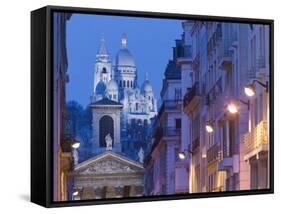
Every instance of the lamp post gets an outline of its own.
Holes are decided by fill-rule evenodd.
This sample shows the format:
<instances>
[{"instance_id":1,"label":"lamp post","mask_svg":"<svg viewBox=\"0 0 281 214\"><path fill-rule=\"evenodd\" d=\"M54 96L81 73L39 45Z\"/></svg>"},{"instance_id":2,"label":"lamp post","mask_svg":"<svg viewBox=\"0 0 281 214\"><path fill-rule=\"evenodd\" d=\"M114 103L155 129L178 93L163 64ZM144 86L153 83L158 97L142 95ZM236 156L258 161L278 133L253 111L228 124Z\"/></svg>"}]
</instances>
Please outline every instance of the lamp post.
<instances>
[{"instance_id":1,"label":"lamp post","mask_svg":"<svg viewBox=\"0 0 281 214\"><path fill-rule=\"evenodd\" d=\"M179 152L178 155L179 159L184 160L186 157L187 153L193 154L193 152L189 150L185 150L187 149L184 150Z\"/></svg>"},{"instance_id":2,"label":"lamp post","mask_svg":"<svg viewBox=\"0 0 281 214\"><path fill-rule=\"evenodd\" d=\"M238 113L239 111L238 105L237 102L231 101L233 102L231 102L227 105L227 109L229 113L234 114ZM250 103L248 99L248 101L244 101L240 99L238 101L247 106L248 110L250 109Z\"/></svg>"},{"instance_id":3,"label":"lamp post","mask_svg":"<svg viewBox=\"0 0 281 214\"><path fill-rule=\"evenodd\" d=\"M73 149L78 149L80 146L80 141L79 141L75 139L73 140L71 145Z\"/></svg>"},{"instance_id":4,"label":"lamp post","mask_svg":"<svg viewBox=\"0 0 281 214\"><path fill-rule=\"evenodd\" d=\"M254 83L257 83L266 89L267 94L268 92L268 87L269 89L268 81L265 82L267 83L264 83L258 80L254 79L252 83L248 84L244 87L244 91L246 95L250 97L255 95L256 93L256 84Z\"/></svg>"},{"instance_id":5,"label":"lamp post","mask_svg":"<svg viewBox=\"0 0 281 214\"><path fill-rule=\"evenodd\" d=\"M209 133L213 133L214 131L214 127L212 123L208 122L207 123L205 127L207 132Z\"/></svg>"}]
</instances>

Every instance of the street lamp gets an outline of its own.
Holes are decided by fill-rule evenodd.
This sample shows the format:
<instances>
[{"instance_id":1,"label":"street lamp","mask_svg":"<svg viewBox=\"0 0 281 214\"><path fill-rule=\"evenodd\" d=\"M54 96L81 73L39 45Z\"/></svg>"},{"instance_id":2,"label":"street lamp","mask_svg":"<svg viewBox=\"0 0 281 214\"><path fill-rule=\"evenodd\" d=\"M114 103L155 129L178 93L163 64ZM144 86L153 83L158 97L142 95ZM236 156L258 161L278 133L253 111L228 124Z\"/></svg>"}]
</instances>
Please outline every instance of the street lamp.
<instances>
[{"instance_id":1,"label":"street lamp","mask_svg":"<svg viewBox=\"0 0 281 214\"><path fill-rule=\"evenodd\" d=\"M244 89L245 94L250 97L254 96L256 92L256 88L255 84L249 84L245 86Z\"/></svg>"},{"instance_id":2,"label":"street lamp","mask_svg":"<svg viewBox=\"0 0 281 214\"><path fill-rule=\"evenodd\" d=\"M214 128L213 124L209 123L207 123L205 127L207 132L210 133L214 132Z\"/></svg>"},{"instance_id":3,"label":"street lamp","mask_svg":"<svg viewBox=\"0 0 281 214\"><path fill-rule=\"evenodd\" d=\"M182 160L184 160L186 156L185 152L183 151L182 151L178 153L178 157Z\"/></svg>"},{"instance_id":4,"label":"street lamp","mask_svg":"<svg viewBox=\"0 0 281 214\"><path fill-rule=\"evenodd\" d=\"M79 192L80 191L76 190L74 191L73 191L72 195L74 196L78 196Z\"/></svg>"},{"instance_id":5,"label":"street lamp","mask_svg":"<svg viewBox=\"0 0 281 214\"><path fill-rule=\"evenodd\" d=\"M187 150L185 149L184 151L180 151L178 154L179 159L184 160L186 157L187 152L191 154L192 154L192 151L191 150Z\"/></svg>"},{"instance_id":6,"label":"street lamp","mask_svg":"<svg viewBox=\"0 0 281 214\"><path fill-rule=\"evenodd\" d=\"M265 82L267 83L262 83L261 81L254 79L252 83L248 84L244 87L244 91L246 95L250 97L255 95L256 91L256 87L255 83L257 83L266 89L266 92L268 92L268 81Z\"/></svg>"},{"instance_id":7,"label":"street lamp","mask_svg":"<svg viewBox=\"0 0 281 214\"><path fill-rule=\"evenodd\" d=\"M228 112L232 114L236 114L238 112L238 108L236 104L235 103L232 103L228 104L227 108Z\"/></svg>"},{"instance_id":8,"label":"street lamp","mask_svg":"<svg viewBox=\"0 0 281 214\"><path fill-rule=\"evenodd\" d=\"M74 138L74 142L73 140L71 147L72 146L73 149L78 149L80 146L80 141L79 141L75 139Z\"/></svg>"},{"instance_id":9,"label":"street lamp","mask_svg":"<svg viewBox=\"0 0 281 214\"><path fill-rule=\"evenodd\" d=\"M227 105L227 109L229 113L234 114L238 113L239 110L238 105L236 102L232 102ZM245 105L246 105L248 110L250 109L250 101L248 100L249 101L244 101L239 99L238 101Z\"/></svg>"}]
</instances>

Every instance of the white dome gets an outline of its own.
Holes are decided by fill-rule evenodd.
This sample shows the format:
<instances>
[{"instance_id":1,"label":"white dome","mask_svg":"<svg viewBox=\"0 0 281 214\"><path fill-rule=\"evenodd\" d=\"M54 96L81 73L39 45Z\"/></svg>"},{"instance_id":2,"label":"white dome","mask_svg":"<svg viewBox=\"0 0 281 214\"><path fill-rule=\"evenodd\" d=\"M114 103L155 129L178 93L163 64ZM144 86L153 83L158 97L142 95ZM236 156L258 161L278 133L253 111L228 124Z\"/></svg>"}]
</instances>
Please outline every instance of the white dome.
<instances>
[{"instance_id":1,"label":"white dome","mask_svg":"<svg viewBox=\"0 0 281 214\"><path fill-rule=\"evenodd\" d=\"M135 67L135 64L134 59L130 52L127 48L122 48L122 50L121 48L117 54L115 64L116 62L116 66L124 66Z\"/></svg>"},{"instance_id":2,"label":"white dome","mask_svg":"<svg viewBox=\"0 0 281 214\"><path fill-rule=\"evenodd\" d=\"M145 80L142 86L142 91L145 92L152 92L152 86L148 80Z\"/></svg>"},{"instance_id":3,"label":"white dome","mask_svg":"<svg viewBox=\"0 0 281 214\"><path fill-rule=\"evenodd\" d=\"M118 90L118 86L117 82L113 79L112 79L108 82L107 86L107 90L110 91L116 90L117 91Z\"/></svg>"}]
</instances>

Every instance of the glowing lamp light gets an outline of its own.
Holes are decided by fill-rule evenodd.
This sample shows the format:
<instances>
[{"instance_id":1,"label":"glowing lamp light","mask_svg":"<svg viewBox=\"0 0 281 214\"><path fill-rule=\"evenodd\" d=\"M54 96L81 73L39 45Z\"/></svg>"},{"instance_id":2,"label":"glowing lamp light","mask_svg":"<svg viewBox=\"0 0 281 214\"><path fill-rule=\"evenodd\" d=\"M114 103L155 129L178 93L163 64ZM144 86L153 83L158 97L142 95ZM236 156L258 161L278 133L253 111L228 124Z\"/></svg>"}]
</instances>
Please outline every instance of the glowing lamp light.
<instances>
[{"instance_id":1,"label":"glowing lamp light","mask_svg":"<svg viewBox=\"0 0 281 214\"><path fill-rule=\"evenodd\" d=\"M205 125L207 126L205 127L207 132L210 133L214 132L214 128L212 124L209 123Z\"/></svg>"},{"instance_id":2,"label":"glowing lamp light","mask_svg":"<svg viewBox=\"0 0 281 214\"><path fill-rule=\"evenodd\" d=\"M74 191L72 194L73 196L77 196L79 194L78 190Z\"/></svg>"},{"instance_id":3,"label":"glowing lamp light","mask_svg":"<svg viewBox=\"0 0 281 214\"><path fill-rule=\"evenodd\" d=\"M77 149L80 147L80 142L76 140L72 143L72 148Z\"/></svg>"},{"instance_id":4,"label":"glowing lamp light","mask_svg":"<svg viewBox=\"0 0 281 214\"><path fill-rule=\"evenodd\" d=\"M186 156L184 152L180 152L179 151L178 156L181 160L185 159Z\"/></svg>"},{"instance_id":5,"label":"glowing lamp light","mask_svg":"<svg viewBox=\"0 0 281 214\"><path fill-rule=\"evenodd\" d=\"M245 86L244 89L245 94L250 97L254 96L256 92L256 89L255 84L249 84Z\"/></svg>"},{"instance_id":6,"label":"glowing lamp light","mask_svg":"<svg viewBox=\"0 0 281 214\"><path fill-rule=\"evenodd\" d=\"M227 110L230 112L228 113L235 114L238 112L238 108L236 104L232 103L231 103L227 106Z\"/></svg>"}]
</instances>

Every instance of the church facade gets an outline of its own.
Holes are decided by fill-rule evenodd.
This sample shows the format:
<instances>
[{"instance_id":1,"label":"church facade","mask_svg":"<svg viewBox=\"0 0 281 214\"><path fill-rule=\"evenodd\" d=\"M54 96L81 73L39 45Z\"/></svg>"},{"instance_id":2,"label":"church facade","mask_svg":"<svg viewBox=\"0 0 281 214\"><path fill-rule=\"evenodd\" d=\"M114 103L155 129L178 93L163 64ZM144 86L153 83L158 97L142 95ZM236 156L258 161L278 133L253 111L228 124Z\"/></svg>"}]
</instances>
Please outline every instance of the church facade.
<instances>
[{"instance_id":1,"label":"church facade","mask_svg":"<svg viewBox=\"0 0 281 214\"><path fill-rule=\"evenodd\" d=\"M149 140L147 131L151 125L151 121L157 114L157 102L154 95L152 86L146 74L145 80L139 88L137 80L137 68L135 63L135 59L127 47L127 39L125 33L122 36L120 49L112 60L107 49L104 37L100 41L100 45L96 57L96 62L94 68L93 90L93 94L92 98L93 102L97 102L105 98L120 103L122 106L120 124L121 150L131 158L137 160L138 158L138 152L141 150L145 150L146 145L144 144ZM97 142L99 141L96 137L96 133L93 133L93 142ZM97 115L93 115L94 119Z\"/></svg>"}]
</instances>

